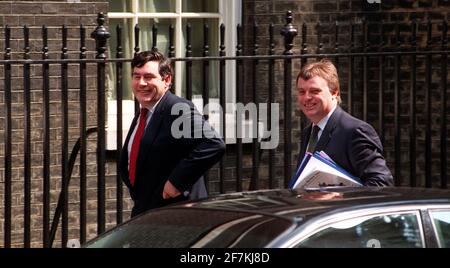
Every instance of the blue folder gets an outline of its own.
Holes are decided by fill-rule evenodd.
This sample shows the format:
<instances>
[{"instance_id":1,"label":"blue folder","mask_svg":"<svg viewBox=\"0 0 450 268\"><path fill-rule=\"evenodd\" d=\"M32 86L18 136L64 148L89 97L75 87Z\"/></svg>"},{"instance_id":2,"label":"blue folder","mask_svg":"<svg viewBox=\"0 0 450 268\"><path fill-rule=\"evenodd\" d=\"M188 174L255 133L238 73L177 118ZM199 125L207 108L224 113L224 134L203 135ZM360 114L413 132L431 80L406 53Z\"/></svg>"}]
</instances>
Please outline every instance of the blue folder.
<instances>
[{"instance_id":1,"label":"blue folder","mask_svg":"<svg viewBox=\"0 0 450 268\"><path fill-rule=\"evenodd\" d=\"M296 182L309 160L312 156L313 155L309 152L306 152L306 153L299 166L296 172L292 178L291 179L288 185L288 188L292 189Z\"/></svg>"}]
</instances>

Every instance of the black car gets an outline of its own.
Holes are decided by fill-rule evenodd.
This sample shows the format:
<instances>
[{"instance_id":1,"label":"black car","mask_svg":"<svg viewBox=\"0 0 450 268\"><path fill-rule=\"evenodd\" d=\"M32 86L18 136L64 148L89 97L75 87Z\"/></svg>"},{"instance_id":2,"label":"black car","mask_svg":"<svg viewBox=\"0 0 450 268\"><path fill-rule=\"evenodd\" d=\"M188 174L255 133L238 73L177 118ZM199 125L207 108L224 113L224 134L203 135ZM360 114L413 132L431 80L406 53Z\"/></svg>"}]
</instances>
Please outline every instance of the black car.
<instances>
[{"instance_id":1,"label":"black car","mask_svg":"<svg viewBox=\"0 0 450 268\"><path fill-rule=\"evenodd\" d=\"M378 188L374 187L330 187L305 190L292 190L284 189L243 192L221 195L203 200L182 203L172 206L151 210L114 228L85 244L89 248L105 247L120 248L133 247L182 248L261 248L266 247L275 248L331 247L335 248L384 247L421 248L426 247L450 247L450 191L437 189L391 187Z\"/></svg>"}]
</instances>

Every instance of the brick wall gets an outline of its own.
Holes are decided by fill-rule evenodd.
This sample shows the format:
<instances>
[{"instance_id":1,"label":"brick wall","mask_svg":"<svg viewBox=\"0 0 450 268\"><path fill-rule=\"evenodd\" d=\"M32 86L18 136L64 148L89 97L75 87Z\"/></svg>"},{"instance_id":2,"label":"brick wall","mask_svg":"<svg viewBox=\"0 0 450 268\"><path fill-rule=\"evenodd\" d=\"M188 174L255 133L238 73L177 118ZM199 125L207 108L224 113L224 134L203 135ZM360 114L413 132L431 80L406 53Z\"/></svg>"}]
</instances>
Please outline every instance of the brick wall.
<instances>
[{"instance_id":1,"label":"brick wall","mask_svg":"<svg viewBox=\"0 0 450 268\"><path fill-rule=\"evenodd\" d=\"M26 24L30 31L30 59L41 59L43 46L41 26L45 25L48 29L49 59L60 59L62 51L62 24L68 27L68 59L79 59L80 43L79 28L81 24L86 28L86 38L87 58L95 58L95 41L89 36L97 24L96 20L98 12L108 13L108 1L0 1L0 45L3 55L5 51L4 36L4 25L11 27L11 59L23 59L24 43L23 28ZM23 247L24 207L24 145L24 116L23 70L22 65L12 65L12 72L12 180L12 247ZM32 65L31 70L31 187L31 247L42 247L43 201L43 122L42 65ZM57 64L50 64L50 141L50 162L51 178L50 187L51 203L50 222L52 221L61 186L61 142L62 138L61 97L61 66ZM88 138L87 173L87 194L88 198L87 225L87 239L94 237L97 231L97 207L96 134ZM79 105L79 65L69 64L68 72L69 122L69 154L80 134ZM69 238L79 238L79 165L75 164L69 191ZM1 141L0 160L0 179L2 183L0 190L0 216L2 220L0 224L0 246L3 246L4 216L4 134L5 118L4 91L0 90L0 137ZM87 74L87 120L88 128L95 127L97 122L96 107L97 92L96 87L96 66L88 63ZM115 168L107 166L107 170L106 187L107 228L115 226ZM0 87L4 89L4 65L0 69ZM125 214L124 218L128 218L128 213L130 208L129 201L125 200ZM60 230L53 246L60 246ZM127 191L123 191L127 199Z\"/></svg>"}]
</instances>

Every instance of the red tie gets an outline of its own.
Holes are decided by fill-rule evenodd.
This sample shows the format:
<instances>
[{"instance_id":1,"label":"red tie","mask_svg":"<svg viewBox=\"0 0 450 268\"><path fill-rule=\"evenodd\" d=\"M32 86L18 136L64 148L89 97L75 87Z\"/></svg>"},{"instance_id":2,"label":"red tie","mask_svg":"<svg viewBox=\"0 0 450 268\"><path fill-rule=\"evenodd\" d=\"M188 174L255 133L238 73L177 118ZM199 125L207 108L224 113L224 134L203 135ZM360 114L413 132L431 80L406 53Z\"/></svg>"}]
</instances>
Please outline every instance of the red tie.
<instances>
[{"instance_id":1,"label":"red tie","mask_svg":"<svg viewBox=\"0 0 450 268\"><path fill-rule=\"evenodd\" d=\"M130 181L131 185L134 185L136 169L136 165L141 139L145 129L147 114L148 110L146 108L142 108L141 107L140 112L139 124L134 137L132 145L130 154L129 173Z\"/></svg>"}]
</instances>

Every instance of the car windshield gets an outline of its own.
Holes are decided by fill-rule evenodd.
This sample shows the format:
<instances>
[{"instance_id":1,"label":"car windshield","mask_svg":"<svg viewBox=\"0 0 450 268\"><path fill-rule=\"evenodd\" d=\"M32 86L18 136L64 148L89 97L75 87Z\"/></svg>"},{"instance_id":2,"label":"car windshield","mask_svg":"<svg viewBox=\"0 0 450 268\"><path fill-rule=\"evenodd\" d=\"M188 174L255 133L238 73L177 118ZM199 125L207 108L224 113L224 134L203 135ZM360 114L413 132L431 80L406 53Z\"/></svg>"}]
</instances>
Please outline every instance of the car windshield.
<instances>
[{"instance_id":1,"label":"car windshield","mask_svg":"<svg viewBox=\"0 0 450 268\"><path fill-rule=\"evenodd\" d=\"M293 222L280 218L241 212L204 209L182 208L171 208L151 211L120 226L87 243L84 247L93 248L137 248L141 247L148 248L174 248L197 247L221 248L226 247L263 247L290 227Z\"/></svg>"}]
</instances>

